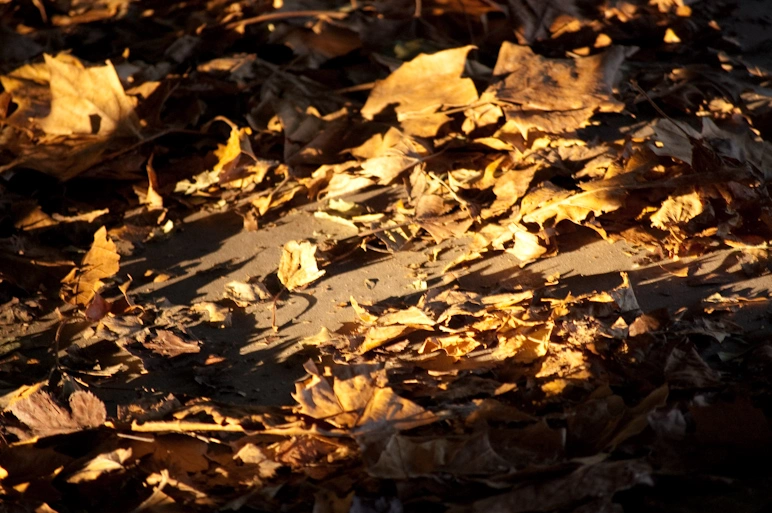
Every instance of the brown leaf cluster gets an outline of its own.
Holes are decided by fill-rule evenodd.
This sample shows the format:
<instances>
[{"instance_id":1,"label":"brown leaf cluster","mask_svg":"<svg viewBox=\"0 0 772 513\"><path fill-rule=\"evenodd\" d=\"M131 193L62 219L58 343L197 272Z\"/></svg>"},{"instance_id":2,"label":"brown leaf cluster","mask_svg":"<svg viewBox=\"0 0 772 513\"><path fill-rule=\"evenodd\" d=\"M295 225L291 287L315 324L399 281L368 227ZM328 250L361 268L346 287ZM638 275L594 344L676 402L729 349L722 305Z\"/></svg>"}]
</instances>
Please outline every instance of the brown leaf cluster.
<instances>
[{"instance_id":1,"label":"brown leaf cluster","mask_svg":"<svg viewBox=\"0 0 772 513\"><path fill-rule=\"evenodd\" d=\"M745 298L732 291L706 298L702 309L642 312L627 274L616 288L574 295L557 279L493 292L419 283L419 294L370 306L351 298L352 323L301 341L314 352L287 408L216 402L199 391L218 393L216 375L231 371L231 362L186 329L202 321L226 330L236 314L279 300L280 286L295 295L364 252L461 249L446 271L498 252L512 253L523 266L563 251L563 236L578 230L643 251L643 261L689 257L732 247L745 274L768 275L772 220L770 193L770 39L761 28L772 23L761 2L442 0L412 2L291 0L264 2L67 1L0 2L0 237L0 291L4 324L25 325L67 302L75 307L52 322L53 345L4 338L0 346L0 499L21 511L211 511L215 509L318 512L427 511L478 512L761 511L768 506L772 350L767 339L752 339L723 314L768 301L766 297ZM117 299L108 299L122 260L156 238L172 237L182 218L199 209L231 209L242 216L245 230L257 230L300 205L315 202L316 218L345 225L356 234L338 241L280 241L276 288L267 279L228 283L226 300L181 306L132 304L125 279ZM142 376L175 371L199 387L196 395L143 390ZM390 199L385 206L353 198L364 190ZM666 272L689 281L691 270L674 265ZM128 385L129 403L108 395ZM81 330L83 343L68 343L71 330Z\"/></svg>"}]
</instances>

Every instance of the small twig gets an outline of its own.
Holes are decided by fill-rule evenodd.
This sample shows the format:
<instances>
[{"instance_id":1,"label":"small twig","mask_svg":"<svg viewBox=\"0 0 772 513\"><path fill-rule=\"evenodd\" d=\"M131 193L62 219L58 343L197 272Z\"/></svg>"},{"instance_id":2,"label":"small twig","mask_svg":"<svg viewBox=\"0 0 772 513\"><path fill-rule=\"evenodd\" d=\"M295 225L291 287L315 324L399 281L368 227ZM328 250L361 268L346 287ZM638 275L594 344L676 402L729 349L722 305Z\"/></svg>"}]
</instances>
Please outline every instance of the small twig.
<instances>
[{"instance_id":1,"label":"small twig","mask_svg":"<svg viewBox=\"0 0 772 513\"><path fill-rule=\"evenodd\" d=\"M297 11L275 12L265 14L229 23L224 26L229 29L233 29L242 26L270 21L297 18L308 18L306 17L317 18L345 19L350 13L335 11L323 11L310 10L306 11Z\"/></svg>"},{"instance_id":2,"label":"small twig","mask_svg":"<svg viewBox=\"0 0 772 513\"><path fill-rule=\"evenodd\" d=\"M276 321L277 311L277 304L278 300L287 288L283 287L274 297L272 301L272 329L275 333L279 331Z\"/></svg>"},{"instance_id":3,"label":"small twig","mask_svg":"<svg viewBox=\"0 0 772 513\"><path fill-rule=\"evenodd\" d=\"M631 78L630 83L639 93L643 95L648 102L655 110L655 111L668 120L680 131L688 138L686 139L692 140L692 136L687 133L679 124L661 109L637 83L638 82Z\"/></svg>"},{"instance_id":4,"label":"small twig","mask_svg":"<svg viewBox=\"0 0 772 513\"><path fill-rule=\"evenodd\" d=\"M369 82L367 83L359 84L347 87L336 89L331 91L331 93L338 94L346 94L348 93L365 91L373 89L377 82Z\"/></svg>"}]
</instances>

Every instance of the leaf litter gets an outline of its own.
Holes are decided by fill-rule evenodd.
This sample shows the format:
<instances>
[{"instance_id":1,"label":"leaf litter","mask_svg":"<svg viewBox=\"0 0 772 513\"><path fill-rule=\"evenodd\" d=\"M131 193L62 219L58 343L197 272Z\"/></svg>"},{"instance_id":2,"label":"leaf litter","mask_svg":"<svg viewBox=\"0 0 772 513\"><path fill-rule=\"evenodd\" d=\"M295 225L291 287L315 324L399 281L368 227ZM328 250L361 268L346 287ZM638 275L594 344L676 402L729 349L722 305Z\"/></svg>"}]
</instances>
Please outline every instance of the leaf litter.
<instances>
[{"instance_id":1,"label":"leaf litter","mask_svg":"<svg viewBox=\"0 0 772 513\"><path fill-rule=\"evenodd\" d=\"M323 324L301 343L310 353L289 407L217 400L217 376L233 365L189 330L202 321L228 331L234 318L321 287L340 261L359 266L366 253L429 250L435 260L449 242L461 251L445 264L446 273L505 251L523 267L562 252L564 235L583 229L636 248L642 264L655 262L674 278L701 285L689 259L722 251L729 255L709 277L731 282L733 268L748 276L769 276L772 223L769 114L772 95L765 34L750 29L746 7L737 2L447 2L141 2L0 3L0 142L2 237L0 271L3 324L20 328L0 344L0 497L19 511L210 511L214 510L342 512L401 511L758 511L769 505L769 374L772 360L768 337L747 331L727 314L769 303L767 295L747 297L732 289L705 298L701 307L643 311L627 273L616 288L573 294L556 278L485 290L462 287L453 279L430 285L419 276L415 293L373 305L351 295L351 322L335 330ZM120 266L145 244L173 236L183 217L198 210L238 212L247 231L261 230L301 205L313 205L316 218L337 223L353 234L339 240L284 240L275 275L228 282L221 299L174 306L138 295ZM174 370L202 388L174 395L133 385L145 376ZM54 343L36 345L20 335L48 316ZM361 191L400 191L382 208L354 199ZM121 383L133 397L117 404L99 397ZM753 15L759 28L772 24L768 13Z\"/></svg>"}]
</instances>

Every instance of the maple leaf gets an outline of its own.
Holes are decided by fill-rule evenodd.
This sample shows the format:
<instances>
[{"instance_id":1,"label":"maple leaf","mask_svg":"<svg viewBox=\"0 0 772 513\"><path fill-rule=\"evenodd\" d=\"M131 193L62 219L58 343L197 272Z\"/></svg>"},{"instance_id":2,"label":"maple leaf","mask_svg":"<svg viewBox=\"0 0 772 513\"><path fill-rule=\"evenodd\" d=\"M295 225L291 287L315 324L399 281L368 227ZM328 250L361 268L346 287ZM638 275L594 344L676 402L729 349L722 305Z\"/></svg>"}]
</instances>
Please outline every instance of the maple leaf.
<instances>
[{"instance_id":1,"label":"maple leaf","mask_svg":"<svg viewBox=\"0 0 772 513\"><path fill-rule=\"evenodd\" d=\"M393 390L385 385L385 371L376 365L337 366L330 369L333 377L331 381L324 376L313 362L309 361L303 366L312 377L304 381L296 383L296 391L293 395L299 405L299 411L314 418L322 419L335 425L352 429L352 432L358 435L396 430L403 430L436 422L438 417L413 402L398 396Z\"/></svg>"},{"instance_id":2,"label":"maple leaf","mask_svg":"<svg viewBox=\"0 0 772 513\"><path fill-rule=\"evenodd\" d=\"M315 256L317 246L307 241L300 242L294 241L288 241L283 248L279 265L278 276L280 281L288 290L292 291L298 288L303 287L315 281L325 274L325 270L319 270Z\"/></svg>"},{"instance_id":3,"label":"maple leaf","mask_svg":"<svg viewBox=\"0 0 772 513\"><path fill-rule=\"evenodd\" d=\"M108 62L105 66L88 68L70 58L65 59L44 55L45 62L50 74L51 102L51 113L37 122L46 133L56 135L86 134L95 135L105 135L110 134L134 136L139 135L139 122L134 110L134 101L126 95L114 67Z\"/></svg>"},{"instance_id":4,"label":"maple leaf","mask_svg":"<svg viewBox=\"0 0 772 513\"><path fill-rule=\"evenodd\" d=\"M398 120L402 122L403 129L409 134L428 137L436 135L438 129L450 119L447 115L437 112L441 107L456 107L471 104L479 98L472 79L462 77L465 68L466 58L473 46L465 46L438 52L430 55L422 54L401 66L385 79L377 82L361 111L362 116L371 120L390 105L394 105Z\"/></svg>"},{"instance_id":5,"label":"maple leaf","mask_svg":"<svg viewBox=\"0 0 772 513\"><path fill-rule=\"evenodd\" d=\"M618 70L626 55L626 49L615 47L602 54L590 57L573 59L550 59L537 55L528 47L505 42L501 47L493 75L505 77L487 89L482 96L482 101L507 102L502 108L509 122L516 126L522 135L527 138L529 129L537 129L552 133L559 133L583 127L596 111L607 112L620 112L625 105L613 98L612 88L618 78Z\"/></svg>"}]
</instances>

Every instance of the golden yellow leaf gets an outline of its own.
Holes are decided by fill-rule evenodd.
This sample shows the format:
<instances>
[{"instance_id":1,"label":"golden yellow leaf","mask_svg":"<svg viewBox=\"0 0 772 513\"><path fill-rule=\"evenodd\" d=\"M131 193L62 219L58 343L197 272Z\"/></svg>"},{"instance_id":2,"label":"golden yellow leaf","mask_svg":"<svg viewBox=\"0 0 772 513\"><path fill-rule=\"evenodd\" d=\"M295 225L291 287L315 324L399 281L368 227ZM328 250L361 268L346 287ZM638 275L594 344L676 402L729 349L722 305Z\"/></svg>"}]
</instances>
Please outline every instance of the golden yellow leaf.
<instances>
[{"instance_id":1,"label":"golden yellow leaf","mask_svg":"<svg viewBox=\"0 0 772 513\"><path fill-rule=\"evenodd\" d=\"M359 352L362 354L393 341L402 336L414 331L414 328L403 325L391 325L387 326L374 326L367 330L364 340L359 348Z\"/></svg>"},{"instance_id":2,"label":"golden yellow leaf","mask_svg":"<svg viewBox=\"0 0 772 513\"><path fill-rule=\"evenodd\" d=\"M547 252L547 248L543 245L543 241L535 234L529 232L519 224L513 223L508 226L514 234L514 247L506 251L512 254L522 262L522 265L537 259Z\"/></svg>"},{"instance_id":3,"label":"golden yellow leaf","mask_svg":"<svg viewBox=\"0 0 772 513\"><path fill-rule=\"evenodd\" d=\"M378 320L378 316L370 313L364 308L351 296L350 301L351 305L355 312L357 316L361 321L369 324L373 324Z\"/></svg>"}]
</instances>

